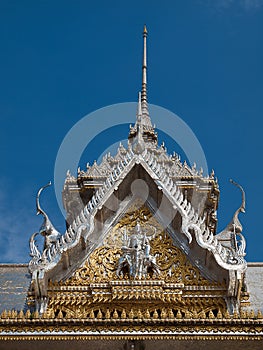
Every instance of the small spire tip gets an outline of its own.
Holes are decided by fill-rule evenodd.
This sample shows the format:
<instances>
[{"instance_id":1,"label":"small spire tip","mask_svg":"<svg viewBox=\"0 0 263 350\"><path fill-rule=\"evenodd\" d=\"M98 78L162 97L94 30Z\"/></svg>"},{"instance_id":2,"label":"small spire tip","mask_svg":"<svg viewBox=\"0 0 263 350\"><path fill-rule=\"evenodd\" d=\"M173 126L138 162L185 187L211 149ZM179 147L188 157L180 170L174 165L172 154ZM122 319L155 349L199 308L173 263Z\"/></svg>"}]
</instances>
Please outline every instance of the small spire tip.
<instances>
[{"instance_id":1,"label":"small spire tip","mask_svg":"<svg viewBox=\"0 0 263 350\"><path fill-rule=\"evenodd\" d=\"M144 25L143 35L144 34L148 35L146 34L148 34L146 25Z\"/></svg>"}]
</instances>

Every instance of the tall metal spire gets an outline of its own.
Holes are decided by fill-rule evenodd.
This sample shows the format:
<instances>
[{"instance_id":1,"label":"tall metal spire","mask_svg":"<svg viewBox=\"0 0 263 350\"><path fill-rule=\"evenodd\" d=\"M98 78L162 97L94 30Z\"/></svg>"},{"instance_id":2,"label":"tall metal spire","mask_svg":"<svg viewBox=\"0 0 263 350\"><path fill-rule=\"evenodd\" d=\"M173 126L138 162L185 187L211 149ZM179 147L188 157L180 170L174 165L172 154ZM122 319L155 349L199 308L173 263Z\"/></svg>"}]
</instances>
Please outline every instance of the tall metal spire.
<instances>
[{"instance_id":1,"label":"tall metal spire","mask_svg":"<svg viewBox=\"0 0 263 350\"><path fill-rule=\"evenodd\" d=\"M141 98L141 92L139 92L138 97L138 101L137 116L137 120L140 121L142 115L142 111Z\"/></svg>"},{"instance_id":2,"label":"tall metal spire","mask_svg":"<svg viewBox=\"0 0 263 350\"><path fill-rule=\"evenodd\" d=\"M148 116L149 116L147 100L147 37L148 33L147 30L146 25L144 25L143 36L143 54L142 73L142 87L141 96L142 110L142 114Z\"/></svg>"},{"instance_id":3,"label":"tall metal spire","mask_svg":"<svg viewBox=\"0 0 263 350\"><path fill-rule=\"evenodd\" d=\"M150 147L152 148L157 146L157 135L151 122L148 109L147 96L147 29L144 25L143 36L143 51L142 74L142 89L140 94L139 92L139 99L138 103L137 116L135 125L130 127L130 130L128 138L131 145L133 145L133 149L135 153L139 153L143 151L145 147Z\"/></svg>"},{"instance_id":4,"label":"tall metal spire","mask_svg":"<svg viewBox=\"0 0 263 350\"><path fill-rule=\"evenodd\" d=\"M134 152L135 153L139 154L143 152L145 149L145 142L143 138L143 126L141 123L142 114L141 101L141 92L139 92L138 105L137 115L136 132L136 136L133 141L132 148Z\"/></svg>"}]
</instances>

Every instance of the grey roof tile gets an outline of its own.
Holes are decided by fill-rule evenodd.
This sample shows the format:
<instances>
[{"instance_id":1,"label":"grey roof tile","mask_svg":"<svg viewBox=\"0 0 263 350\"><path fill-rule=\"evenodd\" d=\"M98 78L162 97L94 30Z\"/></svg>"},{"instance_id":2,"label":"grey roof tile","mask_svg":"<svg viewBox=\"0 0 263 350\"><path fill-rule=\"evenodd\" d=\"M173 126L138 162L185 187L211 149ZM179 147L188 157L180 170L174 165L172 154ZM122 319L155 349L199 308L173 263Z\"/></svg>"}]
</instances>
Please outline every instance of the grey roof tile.
<instances>
[{"instance_id":1,"label":"grey roof tile","mask_svg":"<svg viewBox=\"0 0 263 350\"><path fill-rule=\"evenodd\" d=\"M20 309L24 310L26 301L27 293L30 285L31 277L28 271L28 265L24 264L0 264L0 313L4 310L10 310L14 309L19 311Z\"/></svg>"}]
</instances>

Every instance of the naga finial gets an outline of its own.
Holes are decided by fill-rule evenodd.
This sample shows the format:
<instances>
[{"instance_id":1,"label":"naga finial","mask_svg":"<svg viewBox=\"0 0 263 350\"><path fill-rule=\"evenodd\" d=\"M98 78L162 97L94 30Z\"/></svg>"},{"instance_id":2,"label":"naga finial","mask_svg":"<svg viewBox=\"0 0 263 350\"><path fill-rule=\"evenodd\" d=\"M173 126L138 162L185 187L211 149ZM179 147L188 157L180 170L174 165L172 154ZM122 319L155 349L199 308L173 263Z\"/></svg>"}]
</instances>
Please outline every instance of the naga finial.
<instances>
[{"instance_id":1,"label":"naga finial","mask_svg":"<svg viewBox=\"0 0 263 350\"><path fill-rule=\"evenodd\" d=\"M242 203L239 209L240 209L241 212L245 212L245 207L246 203L245 198L245 192L242 186L236 182L234 180L230 179L230 182L236 186L241 190L242 196Z\"/></svg>"},{"instance_id":2,"label":"naga finial","mask_svg":"<svg viewBox=\"0 0 263 350\"><path fill-rule=\"evenodd\" d=\"M240 206L235 212L232 219L225 229L217 235L218 240L221 240L223 245L230 246L231 248L234 247L236 256L238 260L238 258L242 258L246 255L245 250L246 246L246 242L244 237L241 232L242 232L243 228L240 222L238 217L240 212L244 213L245 211L245 193L241 185L240 185L231 179L230 178L230 182L240 189L242 194L242 202Z\"/></svg>"},{"instance_id":3,"label":"naga finial","mask_svg":"<svg viewBox=\"0 0 263 350\"><path fill-rule=\"evenodd\" d=\"M36 202L37 214L37 215L41 214L44 218L44 220L39 230L40 234L45 237L44 249L48 247L53 243L57 241L57 240L61 235L54 227L45 211L41 208L40 203L40 195L44 189L50 186L51 186L51 180L48 184L40 188L37 194Z\"/></svg>"},{"instance_id":4,"label":"naga finial","mask_svg":"<svg viewBox=\"0 0 263 350\"><path fill-rule=\"evenodd\" d=\"M230 182L240 189L242 194L242 202L239 208L235 212L231 221L227 227L230 231L237 233L241 233L243 228L238 218L238 216L240 212L245 213L245 193L241 185L240 185L231 179L230 178Z\"/></svg>"},{"instance_id":5,"label":"naga finial","mask_svg":"<svg viewBox=\"0 0 263 350\"><path fill-rule=\"evenodd\" d=\"M41 214L45 216L46 214L43 210L40 205L40 200L39 200L41 192L46 188L50 186L51 186L51 181L49 181L49 183L39 189L38 194L37 192L36 203L37 215Z\"/></svg>"}]
</instances>

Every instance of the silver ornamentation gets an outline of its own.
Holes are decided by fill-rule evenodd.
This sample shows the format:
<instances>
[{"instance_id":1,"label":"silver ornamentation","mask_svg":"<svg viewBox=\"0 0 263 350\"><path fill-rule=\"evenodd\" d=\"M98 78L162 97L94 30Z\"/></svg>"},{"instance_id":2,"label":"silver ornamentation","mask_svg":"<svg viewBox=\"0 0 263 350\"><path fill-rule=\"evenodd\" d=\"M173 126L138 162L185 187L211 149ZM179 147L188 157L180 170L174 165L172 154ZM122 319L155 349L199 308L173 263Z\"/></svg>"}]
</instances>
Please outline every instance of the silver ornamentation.
<instances>
[{"instance_id":1,"label":"silver ornamentation","mask_svg":"<svg viewBox=\"0 0 263 350\"><path fill-rule=\"evenodd\" d=\"M143 231L138 221L133 232L128 239L126 232L124 234L123 238L122 255L118 262L118 265L116 273L118 277L119 276L124 273L125 269L128 270L129 276L135 278L141 279L146 277L150 270L156 275L160 274L159 268L156 262L155 257L150 254L150 249L151 249L149 240L146 234L146 230Z\"/></svg>"},{"instance_id":2,"label":"silver ornamentation","mask_svg":"<svg viewBox=\"0 0 263 350\"><path fill-rule=\"evenodd\" d=\"M35 233L34 232L30 238L29 244L30 250L30 255L32 258L29 264L29 269L31 272L37 267L41 260L41 254L37 247L35 239L36 235L38 235L38 232Z\"/></svg>"},{"instance_id":3,"label":"silver ornamentation","mask_svg":"<svg viewBox=\"0 0 263 350\"><path fill-rule=\"evenodd\" d=\"M52 243L56 243L56 242L61 236L61 235L54 227L45 211L41 208L39 199L42 192L45 188L50 186L51 182L48 183L48 184L40 188L37 195L36 201L37 215L42 215L44 219L44 220L39 230L39 232L45 239L44 245L44 249L49 248Z\"/></svg>"},{"instance_id":4,"label":"silver ornamentation","mask_svg":"<svg viewBox=\"0 0 263 350\"><path fill-rule=\"evenodd\" d=\"M240 189L242 196L242 201L240 206L235 212L232 219L225 229L217 235L218 239L228 245L233 252L234 255L233 260L239 261L246 255L245 250L246 246L246 242L244 237L241 233L243 229L242 225L239 220L239 213L245 213L245 208L246 204L244 188L240 185L231 179L230 178L230 182Z\"/></svg>"}]
</instances>

